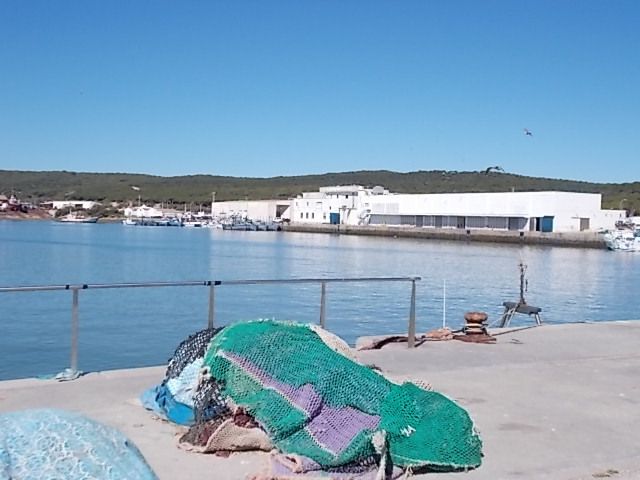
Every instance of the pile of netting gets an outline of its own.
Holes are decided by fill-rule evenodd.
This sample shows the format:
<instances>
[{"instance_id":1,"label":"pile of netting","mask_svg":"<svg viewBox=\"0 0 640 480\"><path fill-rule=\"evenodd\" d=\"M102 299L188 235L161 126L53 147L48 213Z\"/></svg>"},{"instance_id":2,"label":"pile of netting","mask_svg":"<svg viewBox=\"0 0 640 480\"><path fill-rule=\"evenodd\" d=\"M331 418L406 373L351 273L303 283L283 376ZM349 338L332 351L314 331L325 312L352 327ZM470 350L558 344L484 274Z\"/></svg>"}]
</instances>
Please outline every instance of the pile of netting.
<instances>
[{"instance_id":1,"label":"pile of netting","mask_svg":"<svg viewBox=\"0 0 640 480\"><path fill-rule=\"evenodd\" d=\"M177 402L192 411L192 416L182 416L191 427L180 440L182 444L201 451L214 452L253 449L274 450L269 470L258 478L277 479L322 472L329 478L393 478L407 469L445 471L475 468L481 464L481 441L467 412L442 394L423 389L412 383L395 384L374 370L351 359L348 346L334 336L314 326L272 321L254 321L236 324L217 331L205 330L191 337L180 345L169 365L165 382L146 394L146 405L170 419L175 416L160 405L165 404L174 409Z\"/></svg>"},{"instance_id":2,"label":"pile of netting","mask_svg":"<svg viewBox=\"0 0 640 480\"><path fill-rule=\"evenodd\" d=\"M13 412L0 415L0 480L66 479L85 480L158 480L138 450L126 437L116 430L74 413L50 409L40 409Z\"/></svg>"}]
</instances>

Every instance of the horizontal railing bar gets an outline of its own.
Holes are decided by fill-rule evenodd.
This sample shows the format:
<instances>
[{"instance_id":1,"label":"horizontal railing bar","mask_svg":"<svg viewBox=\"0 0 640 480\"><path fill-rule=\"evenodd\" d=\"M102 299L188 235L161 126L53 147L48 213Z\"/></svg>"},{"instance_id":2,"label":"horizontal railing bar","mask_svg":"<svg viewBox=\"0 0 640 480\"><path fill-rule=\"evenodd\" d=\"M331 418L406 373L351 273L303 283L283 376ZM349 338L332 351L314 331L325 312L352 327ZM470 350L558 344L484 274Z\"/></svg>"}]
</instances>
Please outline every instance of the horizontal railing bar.
<instances>
[{"instance_id":1,"label":"horizontal railing bar","mask_svg":"<svg viewBox=\"0 0 640 480\"><path fill-rule=\"evenodd\" d=\"M192 286L206 286L211 284L209 282L201 281L193 281L191 282L155 282L133 283L107 284L87 284L65 285L22 286L16 287L0 287L0 293L5 292L43 291L77 290L96 289L123 288L163 287Z\"/></svg>"},{"instance_id":2,"label":"horizontal railing bar","mask_svg":"<svg viewBox=\"0 0 640 480\"><path fill-rule=\"evenodd\" d=\"M186 281L182 282L152 282L130 283L106 284L88 284L84 287L87 289L103 289L126 288L134 288L157 287L168 287L191 286L208 286L214 282L211 281Z\"/></svg>"},{"instance_id":3,"label":"horizontal railing bar","mask_svg":"<svg viewBox=\"0 0 640 480\"><path fill-rule=\"evenodd\" d=\"M418 281L422 278L418 276L410 277L364 277L342 278L308 278L286 279L262 279L240 280L215 280L193 281L167 282L147 282L125 283L97 284L40 285L36 286L0 287L0 293L7 292L48 291L73 290L102 289L131 288L162 287L200 286L249 285L274 284L319 283L380 282Z\"/></svg>"},{"instance_id":4,"label":"horizontal railing bar","mask_svg":"<svg viewBox=\"0 0 640 480\"><path fill-rule=\"evenodd\" d=\"M407 281L420 280L421 277L359 277L354 278L314 278L292 279L272 279L238 280L233 280L221 281L216 285L238 285L261 284L271 284L302 283L320 283L324 282L328 283L349 282L400 281Z\"/></svg>"}]
</instances>

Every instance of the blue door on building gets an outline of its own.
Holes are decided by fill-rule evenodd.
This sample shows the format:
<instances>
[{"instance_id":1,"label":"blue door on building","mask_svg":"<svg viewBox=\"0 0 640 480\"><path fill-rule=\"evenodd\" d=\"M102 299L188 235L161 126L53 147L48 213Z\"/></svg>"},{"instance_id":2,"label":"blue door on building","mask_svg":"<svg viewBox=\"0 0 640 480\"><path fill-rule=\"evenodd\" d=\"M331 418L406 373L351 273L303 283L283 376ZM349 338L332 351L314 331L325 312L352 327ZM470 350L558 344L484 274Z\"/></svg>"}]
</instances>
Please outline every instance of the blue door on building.
<instances>
[{"instance_id":1,"label":"blue door on building","mask_svg":"<svg viewBox=\"0 0 640 480\"><path fill-rule=\"evenodd\" d=\"M552 232L553 230L553 221L554 217L552 216L543 216L541 220L541 231L544 232Z\"/></svg>"},{"instance_id":2,"label":"blue door on building","mask_svg":"<svg viewBox=\"0 0 640 480\"><path fill-rule=\"evenodd\" d=\"M330 224L340 224L340 213L336 212L331 212L329 216L330 218Z\"/></svg>"}]
</instances>

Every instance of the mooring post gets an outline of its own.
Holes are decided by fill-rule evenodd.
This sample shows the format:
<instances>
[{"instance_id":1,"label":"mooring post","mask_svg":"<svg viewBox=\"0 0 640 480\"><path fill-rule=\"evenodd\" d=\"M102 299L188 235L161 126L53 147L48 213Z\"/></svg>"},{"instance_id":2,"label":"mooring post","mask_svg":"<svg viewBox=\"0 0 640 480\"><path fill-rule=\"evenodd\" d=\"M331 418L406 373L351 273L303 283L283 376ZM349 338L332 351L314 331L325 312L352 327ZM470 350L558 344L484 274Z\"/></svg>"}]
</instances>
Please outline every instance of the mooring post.
<instances>
[{"instance_id":1,"label":"mooring post","mask_svg":"<svg viewBox=\"0 0 640 480\"><path fill-rule=\"evenodd\" d=\"M416 327L415 323L416 319L416 305L415 307L416 299L416 282L414 278L412 281L410 308L408 330L408 348L415 348L415 341Z\"/></svg>"},{"instance_id":2,"label":"mooring post","mask_svg":"<svg viewBox=\"0 0 640 480\"><path fill-rule=\"evenodd\" d=\"M71 327L71 349L70 368L72 373L75 374L78 370L78 327L79 321L78 319L79 287L72 288L72 304Z\"/></svg>"},{"instance_id":3,"label":"mooring post","mask_svg":"<svg viewBox=\"0 0 640 480\"><path fill-rule=\"evenodd\" d=\"M320 325L323 329L325 328L326 320L326 282L321 282L321 290L320 313Z\"/></svg>"},{"instance_id":4,"label":"mooring post","mask_svg":"<svg viewBox=\"0 0 640 480\"><path fill-rule=\"evenodd\" d=\"M208 329L212 329L214 325L215 303L215 282L211 282L210 285L209 294L208 317Z\"/></svg>"}]
</instances>

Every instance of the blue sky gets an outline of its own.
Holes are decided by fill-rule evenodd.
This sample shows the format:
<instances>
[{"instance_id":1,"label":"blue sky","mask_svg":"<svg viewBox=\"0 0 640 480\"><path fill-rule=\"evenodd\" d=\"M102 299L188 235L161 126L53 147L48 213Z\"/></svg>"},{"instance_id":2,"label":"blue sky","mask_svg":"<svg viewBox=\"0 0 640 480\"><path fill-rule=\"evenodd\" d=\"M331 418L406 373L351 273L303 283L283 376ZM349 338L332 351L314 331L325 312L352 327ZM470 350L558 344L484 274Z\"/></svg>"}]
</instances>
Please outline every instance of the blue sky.
<instances>
[{"instance_id":1,"label":"blue sky","mask_svg":"<svg viewBox=\"0 0 640 480\"><path fill-rule=\"evenodd\" d=\"M46 1L4 0L0 4L0 169L132 172L166 175L204 174L258 177L363 170L479 170L496 164L516 174L606 182L636 181L640 179L640 6L637 0L435 1L315 0L269 1Z\"/></svg>"}]
</instances>

